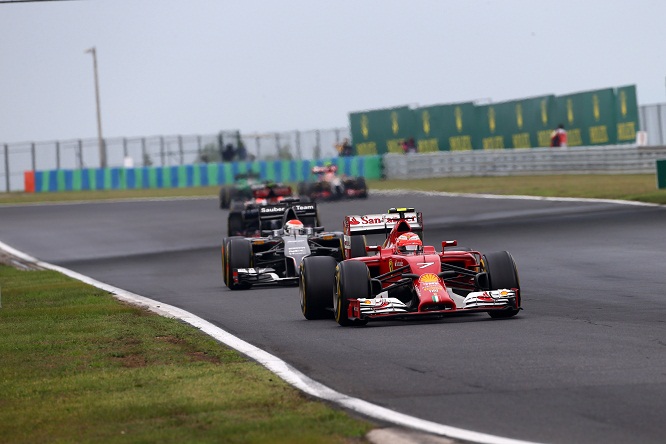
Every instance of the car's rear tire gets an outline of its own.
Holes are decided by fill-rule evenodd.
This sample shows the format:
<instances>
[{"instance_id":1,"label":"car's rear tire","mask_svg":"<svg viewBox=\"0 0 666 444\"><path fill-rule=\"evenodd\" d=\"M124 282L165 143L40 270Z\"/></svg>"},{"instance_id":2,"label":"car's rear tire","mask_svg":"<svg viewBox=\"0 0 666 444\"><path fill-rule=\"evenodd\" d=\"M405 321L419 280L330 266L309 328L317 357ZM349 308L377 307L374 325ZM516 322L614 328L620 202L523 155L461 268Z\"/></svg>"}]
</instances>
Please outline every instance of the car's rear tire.
<instances>
[{"instance_id":1,"label":"car's rear tire","mask_svg":"<svg viewBox=\"0 0 666 444\"><path fill-rule=\"evenodd\" d=\"M223 209L229 208L230 199L229 198L229 189L227 186L223 186L220 191L219 199L220 203L220 208Z\"/></svg>"},{"instance_id":2,"label":"car's rear tire","mask_svg":"<svg viewBox=\"0 0 666 444\"><path fill-rule=\"evenodd\" d=\"M301 275L299 287L301 309L303 314L306 319L310 320L332 318L332 296L335 291L335 268L337 263L333 257L327 256L311 256L304 258L301 264Z\"/></svg>"},{"instance_id":3,"label":"car's rear tire","mask_svg":"<svg viewBox=\"0 0 666 444\"><path fill-rule=\"evenodd\" d=\"M350 236L351 240L351 257L353 258L360 257L364 257L368 255L366 248L367 243L365 234L360 236Z\"/></svg>"},{"instance_id":4,"label":"car's rear tire","mask_svg":"<svg viewBox=\"0 0 666 444\"><path fill-rule=\"evenodd\" d=\"M244 268L250 268L252 263L252 245L247 239L240 237L230 237L223 249L224 257L223 262L224 268L225 284L232 290L249 289L251 285L245 282L236 284L233 280L233 269Z\"/></svg>"},{"instance_id":5,"label":"car's rear tire","mask_svg":"<svg viewBox=\"0 0 666 444\"><path fill-rule=\"evenodd\" d=\"M356 185L357 189L362 191L359 197L363 198L367 198L368 194L367 187L367 185L364 177L358 177L356 180Z\"/></svg>"},{"instance_id":6,"label":"car's rear tire","mask_svg":"<svg viewBox=\"0 0 666 444\"><path fill-rule=\"evenodd\" d=\"M231 212L228 216L228 236L237 236L243 233L243 217L242 213L238 212Z\"/></svg>"},{"instance_id":7,"label":"car's rear tire","mask_svg":"<svg viewBox=\"0 0 666 444\"><path fill-rule=\"evenodd\" d=\"M370 276L366 264L360 261L347 260L341 262L337 265L335 277L335 292L333 295L333 300L334 316L337 323L342 326L358 326L367 324L367 319L360 319L350 320L348 316L349 300L353 298L357 299L370 298L371 293L370 288Z\"/></svg>"},{"instance_id":8,"label":"car's rear tire","mask_svg":"<svg viewBox=\"0 0 666 444\"><path fill-rule=\"evenodd\" d=\"M488 253L482 257L484 271L487 273L491 290L516 288L518 291L514 307L501 310L488 311L488 314L493 318L507 318L515 316L520 310L520 286L518 274L515 262L510 253L506 251Z\"/></svg>"}]
</instances>

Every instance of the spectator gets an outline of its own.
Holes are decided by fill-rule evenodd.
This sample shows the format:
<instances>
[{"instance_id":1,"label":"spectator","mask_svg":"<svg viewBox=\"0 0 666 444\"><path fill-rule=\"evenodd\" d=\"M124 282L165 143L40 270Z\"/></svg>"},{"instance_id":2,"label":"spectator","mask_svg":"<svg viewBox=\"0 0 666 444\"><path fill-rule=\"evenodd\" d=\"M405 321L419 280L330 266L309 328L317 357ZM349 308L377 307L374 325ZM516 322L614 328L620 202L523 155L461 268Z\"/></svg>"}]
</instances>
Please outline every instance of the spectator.
<instances>
[{"instance_id":1,"label":"spectator","mask_svg":"<svg viewBox=\"0 0 666 444\"><path fill-rule=\"evenodd\" d=\"M339 153L340 156L351 156L353 155L352 151L353 151L352 145L350 143L348 138L345 138L340 146Z\"/></svg>"},{"instance_id":2,"label":"spectator","mask_svg":"<svg viewBox=\"0 0 666 444\"><path fill-rule=\"evenodd\" d=\"M232 144L227 144L223 152L222 153L222 158L223 162L228 162L232 161L235 155L235 151Z\"/></svg>"},{"instance_id":3,"label":"spectator","mask_svg":"<svg viewBox=\"0 0 666 444\"><path fill-rule=\"evenodd\" d=\"M560 124L551 134L551 147L567 147L567 133L565 129L563 124Z\"/></svg>"},{"instance_id":4,"label":"spectator","mask_svg":"<svg viewBox=\"0 0 666 444\"><path fill-rule=\"evenodd\" d=\"M402 144L402 148L405 154L417 153L415 142L413 138L409 138L411 139L407 139L403 140Z\"/></svg>"},{"instance_id":5,"label":"spectator","mask_svg":"<svg viewBox=\"0 0 666 444\"><path fill-rule=\"evenodd\" d=\"M243 143L241 142L240 141L237 151L238 160L243 161L245 161L247 158L247 151Z\"/></svg>"}]
</instances>

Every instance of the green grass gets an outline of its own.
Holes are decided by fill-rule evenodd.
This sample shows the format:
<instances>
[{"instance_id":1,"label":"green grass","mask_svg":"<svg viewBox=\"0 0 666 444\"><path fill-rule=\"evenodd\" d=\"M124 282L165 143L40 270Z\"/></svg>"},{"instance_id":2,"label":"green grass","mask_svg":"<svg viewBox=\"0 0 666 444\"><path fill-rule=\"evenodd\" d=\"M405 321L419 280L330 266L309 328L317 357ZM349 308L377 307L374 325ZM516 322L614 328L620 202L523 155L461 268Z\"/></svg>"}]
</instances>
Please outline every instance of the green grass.
<instances>
[{"instance_id":1,"label":"green grass","mask_svg":"<svg viewBox=\"0 0 666 444\"><path fill-rule=\"evenodd\" d=\"M635 175L554 175L487 177L451 177L435 179L368 181L369 191L383 189L410 189L470 193L479 193L545 196L552 197L579 197L630 200L666 204L666 189L659 190L656 186L656 178L654 174L637 174ZM64 192L56 193L0 193L0 204L115 199L191 196L206 197L218 197L219 187L104 191Z\"/></svg>"},{"instance_id":2,"label":"green grass","mask_svg":"<svg viewBox=\"0 0 666 444\"><path fill-rule=\"evenodd\" d=\"M657 190L655 174L638 174L636 175L553 175L531 176L481 177L472 177L379 181L373 182L369 185L370 189L391 189L400 188L421 190L504 195L524 195L554 197L571 197L627 200L666 204L666 189Z\"/></svg>"},{"instance_id":3,"label":"green grass","mask_svg":"<svg viewBox=\"0 0 666 444\"><path fill-rule=\"evenodd\" d=\"M248 360L190 326L117 301L109 294L51 271L22 271L0 265L1 308L0 320L0 436L3 443L66 442L188 442L319 443L364 442L364 435L372 425L305 396L259 365Z\"/></svg>"}]
</instances>

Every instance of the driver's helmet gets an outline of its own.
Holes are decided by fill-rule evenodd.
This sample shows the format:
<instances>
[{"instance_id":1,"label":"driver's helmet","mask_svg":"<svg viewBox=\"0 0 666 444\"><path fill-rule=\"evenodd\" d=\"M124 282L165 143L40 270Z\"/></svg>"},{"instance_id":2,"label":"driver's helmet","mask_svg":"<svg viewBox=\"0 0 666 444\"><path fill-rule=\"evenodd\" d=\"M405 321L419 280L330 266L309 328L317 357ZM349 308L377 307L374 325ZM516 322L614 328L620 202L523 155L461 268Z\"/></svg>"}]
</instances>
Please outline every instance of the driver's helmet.
<instances>
[{"instance_id":1,"label":"driver's helmet","mask_svg":"<svg viewBox=\"0 0 666 444\"><path fill-rule=\"evenodd\" d=\"M304 226L302 222L300 220L296 219L291 219L293 220L290 220L286 223L285 224L283 228L285 234L288 235L293 235L302 233L304 230Z\"/></svg>"},{"instance_id":2,"label":"driver's helmet","mask_svg":"<svg viewBox=\"0 0 666 444\"><path fill-rule=\"evenodd\" d=\"M419 236L412 232L408 232L400 235L397 239L396 245L398 253L405 254L418 254L422 253L423 249L423 245L421 240Z\"/></svg>"}]
</instances>

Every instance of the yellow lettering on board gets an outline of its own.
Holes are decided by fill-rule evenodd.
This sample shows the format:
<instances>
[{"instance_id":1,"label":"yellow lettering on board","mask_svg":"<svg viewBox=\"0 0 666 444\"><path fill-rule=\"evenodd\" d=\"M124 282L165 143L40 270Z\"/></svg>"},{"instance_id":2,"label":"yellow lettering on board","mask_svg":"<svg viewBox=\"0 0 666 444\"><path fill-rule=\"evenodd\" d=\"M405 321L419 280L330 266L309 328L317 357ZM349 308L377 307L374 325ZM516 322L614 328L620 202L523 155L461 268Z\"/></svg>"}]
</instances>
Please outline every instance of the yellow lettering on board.
<instances>
[{"instance_id":1,"label":"yellow lettering on board","mask_svg":"<svg viewBox=\"0 0 666 444\"><path fill-rule=\"evenodd\" d=\"M549 147L551 142L551 138L552 130L542 130L537 133L538 141L538 146L541 147Z\"/></svg>"},{"instance_id":2,"label":"yellow lettering on board","mask_svg":"<svg viewBox=\"0 0 666 444\"><path fill-rule=\"evenodd\" d=\"M393 139L391 140L387 140L386 145L387 143L387 151L390 153L404 153L404 151L402 147L402 144L404 139Z\"/></svg>"},{"instance_id":3,"label":"yellow lettering on board","mask_svg":"<svg viewBox=\"0 0 666 444\"><path fill-rule=\"evenodd\" d=\"M582 139L580 129L572 129L567 131L567 140L568 138L567 145L570 146L581 146L582 144Z\"/></svg>"},{"instance_id":4,"label":"yellow lettering on board","mask_svg":"<svg viewBox=\"0 0 666 444\"><path fill-rule=\"evenodd\" d=\"M617 126L618 140L624 141L628 140L632 141L636 139L636 135L635 122L627 122L623 123L618 123Z\"/></svg>"},{"instance_id":5,"label":"yellow lettering on board","mask_svg":"<svg viewBox=\"0 0 666 444\"><path fill-rule=\"evenodd\" d=\"M468 135L459 136L451 137L449 139L450 151L461 151L472 150L471 137Z\"/></svg>"},{"instance_id":6,"label":"yellow lettering on board","mask_svg":"<svg viewBox=\"0 0 666 444\"><path fill-rule=\"evenodd\" d=\"M607 129L608 128L604 125L597 126L591 127L589 129L590 140L592 144L608 143L609 139Z\"/></svg>"},{"instance_id":7,"label":"yellow lettering on board","mask_svg":"<svg viewBox=\"0 0 666 444\"><path fill-rule=\"evenodd\" d=\"M513 147L516 148L530 148L531 146L530 135L529 133L520 133L518 134L513 134L512 137Z\"/></svg>"},{"instance_id":8,"label":"yellow lettering on board","mask_svg":"<svg viewBox=\"0 0 666 444\"><path fill-rule=\"evenodd\" d=\"M433 138L432 139L420 140L418 142L417 151L420 152L435 152L439 151L438 140L439 139Z\"/></svg>"},{"instance_id":9,"label":"yellow lettering on board","mask_svg":"<svg viewBox=\"0 0 666 444\"><path fill-rule=\"evenodd\" d=\"M356 150L358 155L376 155L377 153L377 147L375 142L364 142L366 143L362 143L356 144Z\"/></svg>"},{"instance_id":10,"label":"yellow lettering on board","mask_svg":"<svg viewBox=\"0 0 666 444\"><path fill-rule=\"evenodd\" d=\"M495 136L491 137L485 138L482 141L484 150L491 149L501 149L505 148L503 136Z\"/></svg>"}]
</instances>

